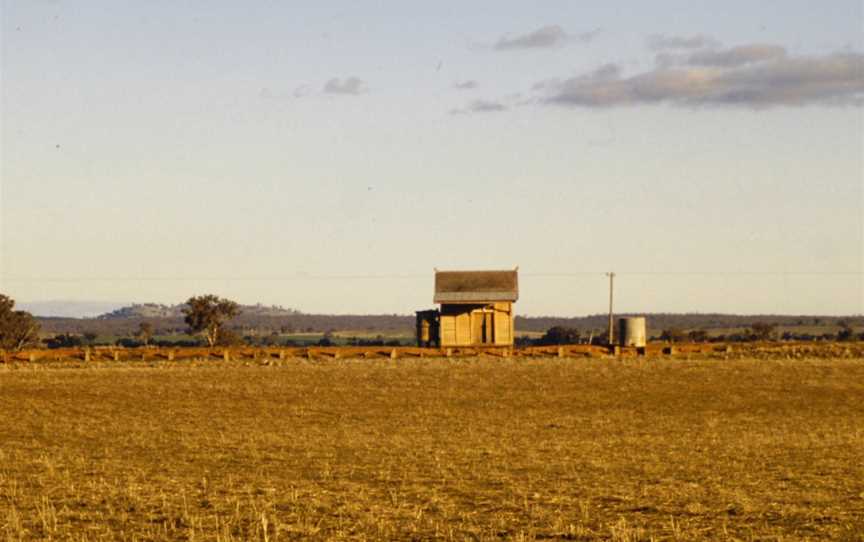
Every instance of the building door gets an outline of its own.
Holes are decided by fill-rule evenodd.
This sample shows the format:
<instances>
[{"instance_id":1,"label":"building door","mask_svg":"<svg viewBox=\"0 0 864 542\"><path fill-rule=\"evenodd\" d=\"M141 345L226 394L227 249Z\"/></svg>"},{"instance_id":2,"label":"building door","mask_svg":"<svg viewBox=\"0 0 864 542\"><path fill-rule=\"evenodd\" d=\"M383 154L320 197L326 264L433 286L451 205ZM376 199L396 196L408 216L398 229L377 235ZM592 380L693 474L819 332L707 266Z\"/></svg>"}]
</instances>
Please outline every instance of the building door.
<instances>
[{"instance_id":1,"label":"building door","mask_svg":"<svg viewBox=\"0 0 864 542\"><path fill-rule=\"evenodd\" d=\"M472 311L471 318L472 344L494 344L494 339L493 312L481 309Z\"/></svg>"}]
</instances>

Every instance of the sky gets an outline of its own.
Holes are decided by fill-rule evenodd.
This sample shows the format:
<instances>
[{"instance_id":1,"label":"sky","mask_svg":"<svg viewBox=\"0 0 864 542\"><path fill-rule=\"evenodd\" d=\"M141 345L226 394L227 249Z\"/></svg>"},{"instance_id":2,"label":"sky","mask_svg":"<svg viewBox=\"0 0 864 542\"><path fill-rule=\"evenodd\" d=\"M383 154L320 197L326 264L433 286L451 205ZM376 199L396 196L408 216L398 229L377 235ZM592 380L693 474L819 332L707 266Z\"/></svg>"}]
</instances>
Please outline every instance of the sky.
<instances>
[{"instance_id":1,"label":"sky","mask_svg":"<svg viewBox=\"0 0 864 542\"><path fill-rule=\"evenodd\" d=\"M577 2L447 1L289 2L0 0L0 89L0 291L22 304L55 301L178 303L195 294L212 293L246 303L276 304L316 313L407 313L431 307L434 269L514 269L520 273L519 314L573 316L606 311L609 271L615 271L617 312L715 312L761 314L864 314L864 16L861 1L743 1Z\"/></svg>"}]
</instances>

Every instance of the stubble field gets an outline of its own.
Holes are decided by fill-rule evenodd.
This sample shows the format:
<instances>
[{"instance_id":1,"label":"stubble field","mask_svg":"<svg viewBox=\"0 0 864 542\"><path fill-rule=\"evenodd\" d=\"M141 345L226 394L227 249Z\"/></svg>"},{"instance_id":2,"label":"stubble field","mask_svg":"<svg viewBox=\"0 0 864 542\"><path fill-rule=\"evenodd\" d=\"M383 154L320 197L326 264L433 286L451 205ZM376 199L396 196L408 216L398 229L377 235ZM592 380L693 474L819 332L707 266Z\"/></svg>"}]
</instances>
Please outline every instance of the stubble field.
<instances>
[{"instance_id":1,"label":"stubble field","mask_svg":"<svg viewBox=\"0 0 864 542\"><path fill-rule=\"evenodd\" d=\"M470 359L287 361L268 365L234 362L0 366L0 540L281 540L292 539L619 540L864 540L864 360L571 360L557 359Z\"/></svg>"}]
</instances>

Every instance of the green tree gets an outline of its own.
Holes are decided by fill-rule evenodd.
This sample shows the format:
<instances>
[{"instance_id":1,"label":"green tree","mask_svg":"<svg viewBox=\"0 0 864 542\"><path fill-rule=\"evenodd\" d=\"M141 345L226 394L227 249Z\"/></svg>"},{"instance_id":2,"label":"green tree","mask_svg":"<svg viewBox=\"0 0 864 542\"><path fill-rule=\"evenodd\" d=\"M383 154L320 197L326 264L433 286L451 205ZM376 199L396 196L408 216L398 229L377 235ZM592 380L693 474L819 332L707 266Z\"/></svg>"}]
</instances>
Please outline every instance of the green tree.
<instances>
[{"instance_id":1,"label":"green tree","mask_svg":"<svg viewBox=\"0 0 864 542\"><path fill-rule=\"evenodd\" d=\"M240 314L240 308L236 302L213 295L207 295L195 296L188 299L182 311L185 316L184 320L192 333L203 333L210 347L218 343L224 323Z\"/></svg>"},{"instance_id":2,"label":"green tree","mask_svg":"<svg viewBox=\"0 0 864 542\"><path fill-rule=\"evenodd\" d=\"M39 324L31 314L25 311L14 311L14 299L0 293L0 348L8 350L18 350L30 346L38 345Z\"/></svg>"},{"instance_id":3,"label":"green tree","mask_svg":"<svg viewBox=\"0 0 864 542\"><path fill-rule=\"evenodd\" d=\"M242 336L233 330L222 326L218 333L217 339L215 344L218 346L242 346L246 344Z\"/></svg>"},{"instance_id":4,"label":"green tree","mask_svg":"<svg viewBox=\"0 0 864 542\"><path fill-rule=\"evenodd\" d=\"M136 333L136 336L141 342L146 347L153 336L153 327L151 323L147 322L140 322L138 330Z\"/></svg>"},{"instance_id":5,"label":"green tree","mask_svg":"<svg viewBox=\"0 0 864 542\"><path fill-rule=\"evenodd\" d=\"M661 334L660 337L661 340L673 343L679 342L683 342L687 337L683 330L677 328L671 327L673 328L664 329Z\"/></svg>"},{"instance_id":6,"label":"green tree","mask_svg":"<svg viewBox=\"0 0 864 542\"><path fill-rule=\"evenodd\" d=\"M692 330L687 334L690 341L695 342L706 342L708 339L708 334L706 330L700 329L695 329L697 330Z\"/></svg>"},{"instance_id":7,"label":"green tree","mask_svg":"<svg viewBox=\"0 0 864 542\"><path fill-rule=\"evenodd\" d=\"M850 324L844 320L839 322L840 329L837 334L837 339L840 341L850 341L854 340L854 331Z\"/></svg>"},{"instance_id":8,"label":"green tree","mask_svg":"<svg viewBox=\"0 0 864 542\"><path fill-rule=\"evenodd\" d=\"M751 326L752 335L755 336L756 340L764 341L773 339L775 335L776 325L764 322L754 322Z\"/></svg>"},{"instance_id":9,"label":"green tree","mask_svg":"<svg viewBox=\"0 0 864 542\"><path fill-rule=\"evenodd\" d=\"M62 334L58 334L45 340L46 345L50 348L64 348L79 347L83 345L82 338L79 336L66 333Z\"/></svg>"},{"instance_id":10,"label":"green tree","mask_svg":"<svg viewBox=\"0 0 864 542\"><path fill-rule=\"evenodd\" d=\"M539 342L542 344L575 344L579 342L580 338L580 331L575 328L560 326L554 326L546 331L544 335Z\"/></svg>"}]
</instances>

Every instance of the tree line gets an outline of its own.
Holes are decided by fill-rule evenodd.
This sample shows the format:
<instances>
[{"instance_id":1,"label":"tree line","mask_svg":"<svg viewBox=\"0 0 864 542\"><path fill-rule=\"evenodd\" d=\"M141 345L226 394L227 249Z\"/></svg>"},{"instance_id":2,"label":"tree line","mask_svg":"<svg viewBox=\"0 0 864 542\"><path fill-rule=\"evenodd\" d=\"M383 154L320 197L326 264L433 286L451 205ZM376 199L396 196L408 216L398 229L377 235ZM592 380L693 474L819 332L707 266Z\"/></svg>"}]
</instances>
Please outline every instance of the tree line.
<instances>
[{"instance_id":1,"label":"tree line","mask_svg":"<svg viewBox=\"0 0 864 542\"><path fill-rule=\"evenodd\" d=\"M653 341L661 341L673 343L690 342L745 342L782 340L787 341L812 341L816 340L845 341L864 340L864 331L856 331L849 319L839 319L837 332L825 331L820 333L808 332L780 331L778 325L768 322L757 321L741 331L710 334L706 329L695 329L687 330L675 327L667 328L648 338ZM603 345L608 342L608 327L590 331L586 334L578 328L563 326L553 326L546 331L543 336L537 338L525 337L517 337L517 344L522 345L591 344Z\"/></svg>"},{"instance_id":2,"label":"tree line","mask_svg":"<svg viewBox=\"0 0 864 542\"><path fill-rule=\"evenodd\" d=\"M413 334L415 317L406 315L315 315L296 312L286 315L244 314L237 303L211 294L190 297L181 307L181 317L39 318L14 308L15 301L0 293L0 348L10 350L41 346L52 348L94 345L99 337L114 337L117 344L125 346L149 345L156 337L175 336L171 341L161 340L157 344L179 346L251 344L262 346L294 345L294 341L283 336L298 333L323 333L317 344L337 344L333 330L345 330L379 334L374 338L353 338L342 340L345 344L370 345L396 344L399 340L383 338L384 333ZM649 338L670 342L784 340L864 340L864 334L854 329L864 327L864 317L798 316L773 315L753 316L717 314L658 314L648 314L649 329L662 330ZM607 333L608 315L599 314L573 318L516 316L515 327L519 332L544 332L540 338L519 337L518 344L547 344L604 343ZM805 330L793 330L796 326Z\"/></svg>"}]
</instances>

